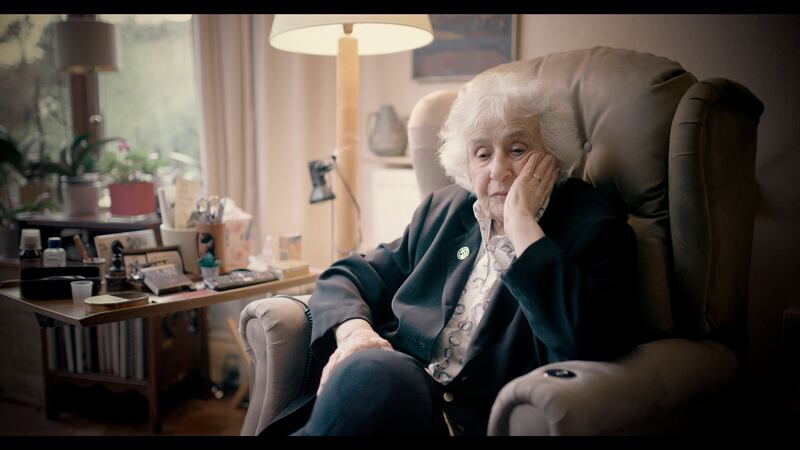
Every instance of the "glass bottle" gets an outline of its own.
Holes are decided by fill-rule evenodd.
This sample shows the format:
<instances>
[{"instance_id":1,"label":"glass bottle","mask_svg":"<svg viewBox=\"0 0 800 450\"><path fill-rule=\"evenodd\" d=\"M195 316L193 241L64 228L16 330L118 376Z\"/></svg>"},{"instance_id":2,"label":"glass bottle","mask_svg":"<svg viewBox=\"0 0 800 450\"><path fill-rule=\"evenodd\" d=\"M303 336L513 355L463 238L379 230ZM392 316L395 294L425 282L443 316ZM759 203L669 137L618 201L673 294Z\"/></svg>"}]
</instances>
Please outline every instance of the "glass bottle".
<instances>
[{"instance_id":1,"label":"glass bottle","mask_svg":"<svg viewBox=\"0 0 800 450\"><path fill-rule=\"evenodd\" d=\"M40 230L36 229L23 229L21 233L19 259L20 270L27 267L42 267L42 256Z\"/></svg>"},{"instance_id":2,"label":"glass bottle","mask_svg":"<svg viewBox=\"0 0 800 450\"><path fill-rule=\"evenodd\" d=\"M61 239L58 237L52 237L48 239L48 248L43 253L43 267L66 267L66 256L67 258L66 250L61 247Z\"/></svg>"}]
</instances>

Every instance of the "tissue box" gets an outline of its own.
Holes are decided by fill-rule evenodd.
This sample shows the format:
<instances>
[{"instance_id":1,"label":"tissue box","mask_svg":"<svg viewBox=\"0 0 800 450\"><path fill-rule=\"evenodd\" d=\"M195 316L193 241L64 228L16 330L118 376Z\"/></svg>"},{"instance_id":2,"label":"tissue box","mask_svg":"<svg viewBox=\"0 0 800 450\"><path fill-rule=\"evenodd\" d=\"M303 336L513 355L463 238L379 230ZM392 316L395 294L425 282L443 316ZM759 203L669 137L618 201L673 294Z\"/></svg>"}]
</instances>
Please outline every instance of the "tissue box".
<instances>
[{"instance_id":1,"label":"tissue box","mask_svg":"<svg viewBox=\"0 0 800 450\"><path fill-rule=\"evenodd\" d=\"M234 219L225 223L225 257L223 261L224 268L223 273L233 269L247 268L249 264L251 228L251 221L248 219Z\"/></svg>"}]
</instances>

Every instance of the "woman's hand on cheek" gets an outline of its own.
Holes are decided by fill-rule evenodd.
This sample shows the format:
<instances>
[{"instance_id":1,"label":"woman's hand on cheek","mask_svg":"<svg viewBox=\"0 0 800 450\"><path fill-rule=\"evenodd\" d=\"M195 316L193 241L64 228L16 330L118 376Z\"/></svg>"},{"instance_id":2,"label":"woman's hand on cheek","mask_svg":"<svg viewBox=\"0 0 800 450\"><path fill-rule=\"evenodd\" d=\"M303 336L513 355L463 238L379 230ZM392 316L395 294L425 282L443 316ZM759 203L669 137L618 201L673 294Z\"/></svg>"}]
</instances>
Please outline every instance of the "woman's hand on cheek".
<instances>
[{"instance_id":1,"label":"woman's hand on cheek","mask_svg":"<svg viewBox=\"0 0 800 450\"><path fill-rule=\"evenodd\" d=\"M558 166L556 159L552 155L542 152L536 152L530 157L510 188L503 210L505 232L514 245L516 254L519 255L531 244L544 236L544 232L540 228L535 217L538 210L542 207L552 191L557 176Z\"/></svg>"}]
</instances>

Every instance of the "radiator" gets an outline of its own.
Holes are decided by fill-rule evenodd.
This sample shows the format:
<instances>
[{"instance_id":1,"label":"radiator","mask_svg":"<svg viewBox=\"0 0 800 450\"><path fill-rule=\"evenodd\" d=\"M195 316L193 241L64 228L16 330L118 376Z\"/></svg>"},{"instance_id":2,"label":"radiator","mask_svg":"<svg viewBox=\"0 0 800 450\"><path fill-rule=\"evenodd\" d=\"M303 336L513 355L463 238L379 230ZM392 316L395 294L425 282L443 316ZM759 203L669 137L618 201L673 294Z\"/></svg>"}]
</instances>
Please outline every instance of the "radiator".
<instances>
[{"instance_id":1,"label":"radiator","mask_svg":"<svg viewBox=\"0 0 800 450\"><path fill-rule=\"evenodd\" d=\"M409 169L381 168L374 168L371 175L371 192L372 206L371 221L372 225L371 242L367 245L372 248L380 243L387 243L401 237L413 214L420 201L416 180L413 170Z\"/></svg>"}]
</instances>

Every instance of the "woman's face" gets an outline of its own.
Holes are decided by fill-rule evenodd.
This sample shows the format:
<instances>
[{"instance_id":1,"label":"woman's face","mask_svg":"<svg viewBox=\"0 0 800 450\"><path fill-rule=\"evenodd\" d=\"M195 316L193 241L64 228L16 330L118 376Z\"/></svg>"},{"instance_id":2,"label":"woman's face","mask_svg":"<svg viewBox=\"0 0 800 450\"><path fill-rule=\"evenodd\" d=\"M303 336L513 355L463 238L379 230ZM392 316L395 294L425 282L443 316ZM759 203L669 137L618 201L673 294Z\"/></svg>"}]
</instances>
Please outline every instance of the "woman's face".
<instances>
[{"instance_id":1,"label":"woman's face","mask_svg":"<svg viewBox=\"0 0 800 450\"><path fill-rule=\"evenodd\" d=\"M534 152L545 152L541 139L538 118L521 120L514 119L484 127L474 129L467 137L468 164L470 181L481 205L491 218L499 223L503 223L503 211L506 195L527 161Z\"/></svg>"}]
</instances>

